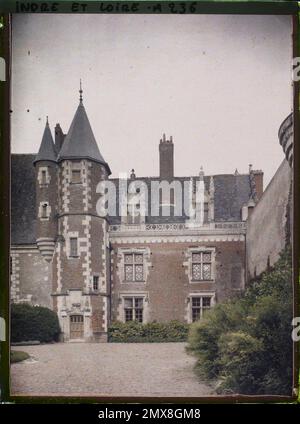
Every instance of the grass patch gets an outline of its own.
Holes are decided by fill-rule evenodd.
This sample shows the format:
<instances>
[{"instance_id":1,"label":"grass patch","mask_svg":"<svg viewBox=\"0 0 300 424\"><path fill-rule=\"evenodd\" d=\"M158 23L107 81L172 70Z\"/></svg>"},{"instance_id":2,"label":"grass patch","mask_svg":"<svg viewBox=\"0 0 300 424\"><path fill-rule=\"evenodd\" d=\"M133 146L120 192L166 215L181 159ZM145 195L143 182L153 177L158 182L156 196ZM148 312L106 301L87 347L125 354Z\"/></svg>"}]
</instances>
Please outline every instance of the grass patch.
<instances>
[{"instance_id":1,"label":"grass patch","mask_svg":"<svg viewBox=\"0 0 300 424\"><path fill-rule=\"evenodd\" d=\"M10 359L11 363L15 363L23 361L29 358L30 356L27 352L21 351L11 351L10 354Z\"/></svg>"}]
</instances>

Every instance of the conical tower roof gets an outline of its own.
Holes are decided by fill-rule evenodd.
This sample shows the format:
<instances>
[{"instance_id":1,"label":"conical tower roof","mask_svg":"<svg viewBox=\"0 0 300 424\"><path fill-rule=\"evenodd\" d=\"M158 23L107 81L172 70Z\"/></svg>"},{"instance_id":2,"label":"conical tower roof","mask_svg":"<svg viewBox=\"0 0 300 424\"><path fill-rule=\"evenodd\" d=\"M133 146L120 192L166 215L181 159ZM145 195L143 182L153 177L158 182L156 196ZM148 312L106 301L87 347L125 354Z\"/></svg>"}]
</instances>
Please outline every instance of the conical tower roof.
<instances>
[{"instance_id":1,"label":"conical tower roof","mask_svg":"<svg viewBox=\"0 0 300 424\"><path fill-rule=\"evenodd\" d=\"M66 159L88 159L100 163L105 166L110 174L111 172L109 167L100 152L86 113L82 100L82 91L80 88L80 102L68 132L58 156L58 161Z\"/></svg>"},{"instance_id":2,"label":"conical tower roof","mask_svg":"<svg viewBox=\"0 0 300 424\"><path fill-rule=\"evenodd\" d=\"M41 144L37 155L34 162L35 163L39 161L51 161L56 162L57 155L52 135L50 129L48 121L48 117L47 116L47 120L43 135Z\"/></svg>"}]
</instances>

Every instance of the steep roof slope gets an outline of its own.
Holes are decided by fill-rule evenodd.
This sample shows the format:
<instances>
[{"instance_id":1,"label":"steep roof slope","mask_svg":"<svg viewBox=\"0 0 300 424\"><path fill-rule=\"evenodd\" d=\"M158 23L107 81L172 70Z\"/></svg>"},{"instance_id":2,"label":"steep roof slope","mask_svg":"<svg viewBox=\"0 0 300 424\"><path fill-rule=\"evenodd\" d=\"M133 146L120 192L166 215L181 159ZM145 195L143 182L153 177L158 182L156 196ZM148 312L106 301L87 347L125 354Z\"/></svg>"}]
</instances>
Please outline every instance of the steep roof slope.
<instances>
[{"instance_id":1,"label":"steep roof slope","mask_svg":"<svg viewBox=\"0 0 300 424\"><path fill-rule=\"evenodd\" d=\"M15 245L22 244L34 244L36 241L36 203L35 180L35 170L33 165L36 155L34 154L13 154L11 158L11 244Z\"/></svg>"}]
</instances>

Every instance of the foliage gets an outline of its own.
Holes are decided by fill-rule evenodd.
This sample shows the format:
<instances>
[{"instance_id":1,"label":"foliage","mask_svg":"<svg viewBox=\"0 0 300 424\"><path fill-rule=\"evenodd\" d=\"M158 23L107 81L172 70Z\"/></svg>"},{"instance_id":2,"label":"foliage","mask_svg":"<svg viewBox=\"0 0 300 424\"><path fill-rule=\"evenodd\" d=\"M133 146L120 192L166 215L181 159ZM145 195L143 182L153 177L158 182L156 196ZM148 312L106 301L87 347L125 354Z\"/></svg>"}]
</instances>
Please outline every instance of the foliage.
<instances>
[{"instance_id":1,"label":"foliage","mask_svg":"<svg viewBox=\"0 0 300 424\"><path fill-rule=\"evenodd\" d=\"M28 304L12 304L11 309L11 342L38 341L45 343L55 341L57 342L60 330L58 318L55 312L47 308L38 306L32 306Z\"/></svg>"},{"instance_id":2,"label":"foliage","mask_svg":"<svg viewBox=\"0 0 300 424\"><path fill-rule=\"evenodd\" d=\"M11 363L15 363L23 361L29 358L30 356L27 352L21 351L13 351L13 349L10 353L10 361Z\"/></svg>"},{"instance_id":3,"label":"foliage","mask_svg":"<svg viewBox=\"0 0 300 424\"><path fill-rule=\"evenodd\" d=\"M182 342L187 340L189 325L175 320L163 323L153 322L144 324L134 321L130 321L125 323L115 322L110 326L108 333L108 340L111 342L122 342L126 343L141 342Z\"/></svg>"},{"instance_id":4,"label":"foliage","mask_svg":"<svg viewBox=\"0 0 300 424\"><path fill-rule=\"evenodd\" d=\"M253 281L249 287L240 296L217 305L207 314L204 319L192 325L190 331L187 350L196 355L197 359L196 371L203 377L217 380L217 392L222 393L263 394L282 394L290 395L292 388L292 341L291 337L292 305L292 277L291 254L289 247L282 255L272 270L263 274L259 280Z\"/></svg>"}]
</instances>

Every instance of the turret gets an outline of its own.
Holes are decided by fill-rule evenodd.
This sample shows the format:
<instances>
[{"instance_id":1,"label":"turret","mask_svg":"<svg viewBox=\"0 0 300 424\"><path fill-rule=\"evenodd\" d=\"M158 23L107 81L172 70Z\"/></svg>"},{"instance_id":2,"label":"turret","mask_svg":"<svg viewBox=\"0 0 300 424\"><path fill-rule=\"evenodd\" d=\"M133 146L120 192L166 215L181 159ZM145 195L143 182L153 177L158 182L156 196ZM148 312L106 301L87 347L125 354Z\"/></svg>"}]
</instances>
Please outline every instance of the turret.
<instances>
[{"instance_id":1,"label":"turret","mask_svg":"<svg viewBox=\"0 0 300 424\"><path fill-rule=\"evenodd\" d=\"M53 270L53 294L55 301L55 308L58 314L63 334L63 340L78 338L89 340L100 340L106 338L107 330L107 320L102 318L107 310L109 299L109 282L107 266L109 255L109 249L107 240L108 224L105 218L97 215L96 205L100 195L95 191L99 182L108 178L111 172L109 167L100 152L95 138L83 103L81 85L80 87L80 97L78 106L68 132L64 139L57 158L58 174L58 235ZM74 315L82 322L81 331L73 331Z\"/></svg>"},{"instance_id":2,"label":"turret","mask_svg":"<svg viewBox=\"0 0 300 424\"><path fill-rule=\"evenodd\" d=\"M44 258L49 262L52 260L57 232L56 206L57 200L57 175L56 152L47 117L47 121L38 154L34 162L36 173L36 195L37 227L37 245Z\"/></svg>"}]
</instances>

